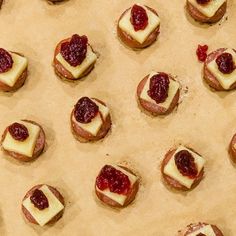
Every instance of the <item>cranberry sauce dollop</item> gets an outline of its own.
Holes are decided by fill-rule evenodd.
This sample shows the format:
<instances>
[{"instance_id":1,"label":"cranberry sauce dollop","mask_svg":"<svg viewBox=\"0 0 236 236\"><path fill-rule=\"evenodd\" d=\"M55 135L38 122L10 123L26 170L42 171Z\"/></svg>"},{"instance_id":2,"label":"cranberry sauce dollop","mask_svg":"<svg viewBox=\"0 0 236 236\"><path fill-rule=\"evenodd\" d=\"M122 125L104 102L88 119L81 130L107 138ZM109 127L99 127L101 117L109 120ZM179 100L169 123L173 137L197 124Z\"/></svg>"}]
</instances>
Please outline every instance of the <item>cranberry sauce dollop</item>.
<instances>
[{"instance_id":1,"label":"cranberry sauce dollop","mask_svg":"<svg viewBox=\"0 0 236 236\"><path fill-rule=\"evenodd\" d=\"M3 73L8 71L12 68L13 64L13 60L11 55L6 50L2 48L0 48L0 73Z\"/></svg>"},{"instance_id":2,"label":"cranberry sauce dollop","mask_svg":"<svg viewBox=\"0 0 236 236\"><path fill-rule=\"evenodd\" d=\"M156 101L156 103L161 103L165 101L168 96L169 84L170 82L168 74L164 73L160 73L151 77L149 87L148 94L152 99Z\"/></svg>"},{"instance_id":3,"label":"cranberry sauce dollop","mask_svg":"<svg viewBox=\"0 0 236 236\"><path fill-rule=\"evenodd\" d=\"M174 157L175 159L175 163L177 167L177 168L183 176L186 176L192 179L197 178L195 177L199 174L198 173L197 167L194 161L194 158L190 152L186 150L182 150L177 153L176 153Z\"/></svg>"},{"instance_id":4,"label":"cranberry sauce dollop","mask_svg":"<svg viewBox=\"0 0 236 236\"><path fill-rule=\"evenodd\" d=\"M34 206L40 210L44 210L44 209L49 207L49 203L47 198L43 192L41 190L37 189L36 189L30 197L31 202L35 205Z\"/></svg>"},{"instance_id":5,"label":"cranberry sauce dollop","mask_svg":"<svg viewBox=\"0 0 236 236\"><path fill-rule=\"evenodd\" d=\"M135 4L132 8L131 11L131 16L130 21L133 26L135 31L143 30L147 27L148 23L148 16L146 10L142 7L138 5Z\"/></svg>"},{"instance_id":6,"label":"cranberry sauce dollop","mask_svg":"<svg viewBox=\"0 0 236 236\"><path fill-rule=\"evenodd\" d=\"M110 192L113 192L119 194L127 195L131 187L131 183L127 175L126 175L120 171L109 165L105 165L100 172L100 173L96 179L96 186L102 191L108 188L109 188Z\"/></svg>"},{"instance_id":7,"label":"cranberry sauce dollop","mask_svg":"<svg viewBox=\"0 0 236 236\"><path fill-rule=\"evenodd\" d=\"M202 233L199 233L195 236L206 236L206 235Z\"/></svg>"},{"instance_id":8,"label":"cranberry sauce dollop","mask_svg":"<svg viewBox=\"0 0 236 236\"><path fill-rule=\"evenodd\" d=\"M91 99L87 97L83 97L79 99L79 100L76 104L74 108L74 115L76 120L81 123L90 123L93 118L98 114L99 110L99 108L96 103L91 100Z\"/></svg>"},{"instance_id":9,"label":"cranberry sauce dollop","mask_svg":"<svg viewBox=\"0 0 236 236\"><path fill-rule=\"evenodd\" d=\"M197 3L203 5L204 5L210 2L212 0L197 0Z\"/></svg>"},{"instance_id":10,"label":"cranberry sauce dollop","mask_svg":"<svg viewBox=\"0 0 236 236\"><path fill-rule=\"evenodd\" d=\"M203 45L202 47L202 45L198 45L198 47L196 51L197 56L199 61L204 62L205 62L205 61L207 57L208 46L207 45Z\"/></svg>"},{"instance_id":11,"label":"cranberry sauce dollop","mask_svg":"<svg viewBox=\"0 0 236 236\"><path fill-rule=\"evenodd\" d=\"M75 67L79 65L83 62L86 57L87 51L88 39L85 35L81 36L80 36L76 34L75 35L74 34L69 42L65 42L61 44L61 54L66 61L72 66Z\"/></svg>"},{"instance_id":12,"label":"cranberry sauce dollop","mask_svg":"<svg viewBox=\"0 0 236 236\"><path fill-rule=\"evenodd\" d=\"M12 124L8 127L8 130L10 134L15 140L19 141L23 141L27 139L29 137L29 133L27 127L22 124L16 122Z\"/></svg>"},{"instance_id":13,"label":"cranberry sauce dollop","mask_svg":"<svg viewBox=\"0 0 236 236\"><path fill-rule=\"evenodd\" d=\"M224 74L231 74L235 69L235 64L233 58L233 56L229 53L223 53L217 57L216 62L218 66L219 71L223 73Z\"/></svg>"}]
</instances>

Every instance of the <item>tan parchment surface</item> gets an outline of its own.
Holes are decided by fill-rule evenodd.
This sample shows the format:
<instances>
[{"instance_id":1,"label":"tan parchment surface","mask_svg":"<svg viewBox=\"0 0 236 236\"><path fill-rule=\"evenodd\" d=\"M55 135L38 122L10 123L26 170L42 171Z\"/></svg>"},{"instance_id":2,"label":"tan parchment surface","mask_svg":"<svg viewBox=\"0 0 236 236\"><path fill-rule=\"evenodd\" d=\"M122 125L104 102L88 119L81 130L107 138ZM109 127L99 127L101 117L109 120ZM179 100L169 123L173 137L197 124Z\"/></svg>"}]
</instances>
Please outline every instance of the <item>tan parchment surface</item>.
<instances>
[{"instance_id":1,"label":"tan parchment surface","mask_svg":"<svg viewBox=\"0 0 236 236\"><path fill-rule=\"evenodd\" d=\"M45 153L33 163L21 164L0 153L0 235L8 236L39 235L124 236L130 235L141 236L171 236L191 222L205 221L219 225L227 236L234 236L236 232L236 182L236 170L228 158L227 149L229 141L236 130L236 92L222 93L214 93L206 86L201 77L202 64L196 62L195 49L198 43L207 43L212 50L222 47L235 47L236 37L236 0L230 0L227 15L229 19L213 26L202 26L193 22L186 14L183 1L149 0L142 2L158 10L161 20L161 33L157 42L149 48L139 52L134 52L121 44L116 35L116 20L123 11L135 2L127 0L73 0L54 6L43 0L6 0L0 12L0 46L10 50L24 53L29 59L29 77L24 87L14 94L0 93L0 127L1 133L7 125L18 119L25 118L35 120L44 126L47 137L47 147ZM137 106L135 95L137 83L152 70L168 72L177 76L184 88L188 87L188 93L182 95L182 101L177 111L165 118L152 118L142 113ZM124 162L142 176L142 185L135 202L124 210L115 210L105 207L97 200L93 191L95 177L102 166L109 162L119 163ZM162 182L159 167L166 150L180 143L191 146L206 158L205 178L196 189L188 193L178 193L168 190ZM56 43L74 33L87 34L94 49L101 54L95 68L85 80L73 84L63 82L55 77L51 63ZM107 102L111 110L113 125L111 134L101 142L90 144L81 144L75 140L71 133L69 120L70 112L77 99L84 95L96 97ZM66 209L63 218L53 226L42 228L28 225L22 216L20 206L23 197L27 190L39 183L48 183L58 188L66 199Z\"/></svg>"}]
</instances>

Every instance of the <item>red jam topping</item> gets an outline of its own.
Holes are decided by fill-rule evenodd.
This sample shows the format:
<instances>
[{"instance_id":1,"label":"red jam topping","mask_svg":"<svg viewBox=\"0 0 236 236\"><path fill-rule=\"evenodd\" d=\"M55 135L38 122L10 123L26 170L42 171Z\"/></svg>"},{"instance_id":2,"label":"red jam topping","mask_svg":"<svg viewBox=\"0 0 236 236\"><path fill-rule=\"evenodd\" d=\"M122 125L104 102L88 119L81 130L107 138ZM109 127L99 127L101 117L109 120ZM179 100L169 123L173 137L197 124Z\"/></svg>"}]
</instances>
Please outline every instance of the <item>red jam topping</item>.
<instances>
[{"instance_id":1,"label":"red jam topping","mask_svg":"<svg viewBox=\"0 0 236 236\"><path fill-rule=\"evenodd\" d=\"M202 233L199 233L195 236L206 236L206 235Z\"/></svg>"},{"instance_id":2,"label":"red jam topping","mask_svg":"<svg viewBox=\"0 0 236 236\"><path fill-rule=\"evenodd\" d=\"M110 192L113 192L119 194L127 195L131 187L131 184L129 179L127 175L126 175L120 171L109 165L105 165L100 172L100 173L96 179L96 186L102 191L108 188L109 188Z\"/></svg>"},{"instance_id":3,"label":"red jam topping","mask_svg":"<svg viewBox=\"0 0 236 236\"><path fill-rule=\"evenodd\" d=\"M133 26L135 31L143 30L147 27L148 23L148 16L145 9L144 8L140 6L135 4L132 8L131 11L131 16L130 21Z\"/></svg>"},{"instance_id":4,"label":"red jam topping","mask_svg":"<svg viewBox=\"0 0 236 236\"><path fill-rule=\"evenodd\" d=\"M11 124L8 128L8 130L10 134L15 140L19 141L23 141L27 139L29 135L27 127L22 124L16 123Z\"/></svg>"},{"instance_id":5,"label":"red jam topping","mask_svg":"<svg viewBox=\"0 0 236 236\"><path fill-rule=\"evenodd\" d=\"M37 189L36 189L30 197L31 202L35 205L34 206L40 210L44 210L44 209L49 207L49 203L47 198L43 192L41 190Z\"/></svg>"},{"instance_id":6,"label":"red jam topping","mask_svg":"<svg viewBox=\"0 0 236 236\"><path fill-rule=\"evenodd\" d=\"M156 101L156 103L161 103L165 101L168 96L169 84L170 82L168 74L164 73L160 73L151 77L149 87L148 94L152 99Z\"/></svg>"},{"instance_id":7,"label":"red jam topping","mask_svg":"<svg viewBox=\"0 0 236 236\"><path fill-rule=\"evenodd\" d=\"M205 62L205 61L207 57L208 46L206 45L200 46L202 45L198 45L198 47L196 53L199 61L204 62Z\"/></svg>"},{"instance_id":8,"label":"red jam topping","mask_svg":"<svg viewBox=\"0 0 236 236\"><path fill-rule=\"evenodd\" d=\"M186 176L192 179L196 178L196 177L198 173L197 167L194 161L194 158L190 152L186 150L182 150L177 153L176 152L174 159L175 157L175 163L177 167L177 168L183 176Z\"/></svg>"},{"instance_id":9,"label":"red jam topping","mask_svg":"<svg viewBox=\"0 0 236 236\"><path fill-rule=\"evenodd\" d=\"M87 51L88 38L85 36L80 36L76 34L75 35L74 34L69 42L65 42L61 44L61 54L66 61L72 66L75 67L79 65L83 62L86 57Z\"/></svg>"},{"instance_id":10,"label":"red jam topping","mask_svg":"<svg viewBox=\"0 0 236 236\"><path fill-rule=\"evenodd\" d=\"M3 73L8 71L12 68L13 64L13 60L11 55L7 51L2 48L0 48L0 73Z\"/></svg>"},{"instance_id":11,"label":"red jam topping","mask_svg":"<svg viewBox=\"0 0 236 236\"><path fill-rule=\"evenodd\" d=\"M197 0L197 3L203 5L204 5L210 2L212 0Z\"/></svg>"},{"instance_id":12,"label":"red jam topping","mask_svg":"<svg viewBox=\"0 0 236 236\"><path fill-rule=\"evenodd\" d=\"M90 123L93 118L97 115L99 111L99 107L97 106L95 102L93 102L90 98L86 97L81 97L75 106L74 115L76 120L81 123Z\"/></svg>"},{"instance_id":13,"label":"red jam topping","mask_svg":"<svg viewBox=\"0 0 236 236\"><path fill-rule=\"evenodd\" d=\"M224 74L231 74L235 69L235 64L233 58L233 56L229 53L223 53L217 57L216 62L218 66L219 71L223 73Z\"/></svg>"}]
</instances>

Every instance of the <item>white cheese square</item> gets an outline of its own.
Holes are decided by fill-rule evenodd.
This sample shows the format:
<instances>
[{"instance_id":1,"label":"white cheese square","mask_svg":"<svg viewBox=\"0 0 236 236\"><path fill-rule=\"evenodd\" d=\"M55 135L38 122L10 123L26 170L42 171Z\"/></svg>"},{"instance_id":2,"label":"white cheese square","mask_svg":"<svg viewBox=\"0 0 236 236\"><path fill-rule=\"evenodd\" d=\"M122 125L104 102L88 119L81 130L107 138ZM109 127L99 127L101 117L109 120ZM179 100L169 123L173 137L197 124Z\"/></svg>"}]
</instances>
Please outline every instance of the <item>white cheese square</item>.
<instances>
[{"instance_id":1,"label":"white cheese square","mask_svg":"<svg viewBox=\"0 0 236 236\"><path fill-rule=\"evenodd\" d=\"M180 84L178 82L171 79L170 80L169 88L168 92L168 96L164 102L163 103L159 103L157 104L156 101L151 98L148 94L149 87L150 83L150 79L155 75L159 73L155 72L151 72L142 91L140 97L144 100L158 105L159 106L168 109L173 99L177 92L180 87Z\"/></svg>"},{"instance_id":2,"label":"white cheese square","mask_svg":"<svg viewBox=\"0 0 236 236\"><path fill-rule=\"evenodd\" d=\"M191 179L186 176L183 176L179 171L175 163L175 154L182 150L186 150L190 152L194 158L194 160L197 166L198 172L199 174L202 169L203 169L205 162L205 160L199 155L195 153L189 149L183 146L180 146L175 152L172 157L167 164L164 169L164 173L177 181L184 186L190 189L194 181L194 179Z\"/></svg>"},{"instance_id":3,"label":"white cheese square","mask_svg":"<svg viewBox=\"0 0 236 236\"><path fill-rule=\"evenodd\" d=\"M196 236L201 233L207 236L216 236L216 235L213 230L211 226L212 225L207 225L198 230L194 232L189 234L188 236Z\"/></svg>"},{"instance_id":4,"label":"white cheese square","mask_svg":"<svg viewBox=\"0 0 236 236\"><path fill-rule=\"evenodd\" d=\"M29 197L23 201L23 205L30 213L40 226L44 226L46 224L55 216L64 209L64 206L56 197L46 185L43 185L43 186L39 188L45 195L47 197L49 205L49 207L42 210L40 210L34 206Z\"/></svg>"},{"instance_id":5,"label":"white cheese square","mask_svg":"<svg viewBox=\"0 0 236 236\"><path fill-rule=\"evenodd\" d=\"M17 81L20 76L22 75L23 71L27 68L28 62L27 58L24 57L14 53L10 52L11 55L13 60L13 64L12 68L8 71L3 73L0 73L0 81L5 84L11 87L13 87Z\"/></svg>"},{"instance_id":6,"label":"white cheese square","mask_svg":"<svg viewBox=\"0 0 236 236\"><path fill-rule=\"evenodd\" d=\"M189 2L190 3L200 12L207 17L213 17L218 10L226 1L227 0L214 0L210 1L208 4L202 4L202 5L196 2L198 1L195 0L188 0Z\"/></svg>"},{"instance_id":7,"label":"white cheese square","mask_svg":"<svg viewBox=\"0 0 236 236\"><path fill-rule=\"evenodd\" d=\"M27 139L23 141L19 141L14 139L9 132L9 130L7 133L4 140L3 139L2 147L6 150L18 153L24 155L28 157L32 157L35 147L36 142L40 132L40 127L38 126L28 122L21 121L17 123L19 123L25 125L28 130L29 135Z\"/></svg>"},{"instance_id":8,"label":"white cheese square","mask_svg":"<svg viewBox=\"0 0 236 236\"><path fill-rule=\"evenodd\" d=\"M160 18L146 7L142 5L142 7L146 10L148 17L148 23L147 27L143 30L135 31L133 26L130 21L131 15L131 9L128 10L118 23L121 30L125 32L141 44L145 41L148 37L160 24Z\"/></svg>"},{"instance_id":9,"label":"white cheese square","mask_svg":"<svg viewBox=\"0 0 236 236\"><path fill-rule=\"evenodd\" d=\"M223 88L227 90L228 89L232 86L231 85L235 83L236 81L236 69L230 74L225 74L219 71L218 66L215 59L207 65L208 70L215 76ZM224 53L230 53L233 57L234 62L236 65L236 55L235 51L231 49L227 49Z\"/></svg>"},{"instance_id":10,"label":"white cheese square","mask_svg":"<svg viewBox=\"0 0 236 236\"><path fill-rule=\"evenodd\" d=\"M110 191L109 189L101 190L96 186L96 190L101 193L108 197L109 198L113 200L121 205L124 205L125 201L127 198L127 196L122 194L118 194ZM130 173L116 165L110 165L112 166L116 169L119 170L126 175L127 175L131 183L131 189L134 184L135 184L138 179L138 177Z\"/></svg>"},{"instance_id":11,"label":"white cheese square","mask_svg":"<svg viewBox=\"0 0 236 236\"><path fill-rule=\"evenodd\" d=\"M93 103L94 101L99 108L99 112L100 111L104 120L106 119L109 113L109 108L106 106L97 101L95 100L97 99L92 99L93 101Z\"/></svg>"},{"instance_id":12,"label":"white cheese square","mask_svg":"<svg viewBox=\"0 0 236 236\"><path fill-rule=\"evenodd\" d=\"M75 79L79 78L86 70L87 69L97 60L97 56L96 55L92 50L90 46L88 44L86 58L84 60L81 64L75 67L71 66L63 57L60 52L56 57L56 59L72 74Z\"/></svg>"}]
</instances>

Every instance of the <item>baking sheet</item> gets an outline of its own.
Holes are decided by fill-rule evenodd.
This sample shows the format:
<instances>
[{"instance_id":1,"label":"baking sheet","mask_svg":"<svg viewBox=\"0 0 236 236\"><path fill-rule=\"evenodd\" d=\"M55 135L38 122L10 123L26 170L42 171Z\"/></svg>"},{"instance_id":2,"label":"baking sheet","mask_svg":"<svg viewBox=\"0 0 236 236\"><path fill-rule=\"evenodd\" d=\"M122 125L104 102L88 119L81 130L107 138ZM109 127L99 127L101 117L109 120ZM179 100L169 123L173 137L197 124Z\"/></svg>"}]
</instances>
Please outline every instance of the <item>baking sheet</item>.
<instances>
[{"instance_id":1,"label":"baking sheet","mask_svg":"<svg viewBox=\"0 0 236 236\"><path fill-rule=\"evenodd\" d=\"M196 61L195 50L198 43L207 43L212 50L222 47L235 47L236 37L236 0L229 0L227 18L213 26L203 26L196 23L187 16L184 9L185 1L174 0L140 1L158 10L161 20L161 33L157 42L152 46L142 51L134 52L121 44L116 35L116 20L123 11L135 2L127 0L101 0L97 1L73 0L57 5L50 5L45 0L6 0L0 13L0 26L1 30L0 45L7 49L24 53L29 59L29 76L24 87L14 94L0 93L0 104L1 116L0 129L2 133L8 124L18 119L31 119L43 125L47 138L47 147L45 153L33 163L23 164L13 160L0 152L0 184L1 188L0 207L0 235L79 235L88 236L107 235L174 236L178 230L193 222L204 221L218 225L227 236L235 236L236 228L235 219L236 187L235 182L236 170L228 158L227 147L232 136L236 131L235 121L236 117L236 92L215 93L210 90L201 79L202 65ZM164 118L153 118L141 113L136 103L135 94L137 83L152 70L163 71L176 75L186 92L182 94L181 103L176 111ZM95 178L101 167L109 162L124 163L142 175L142 185L134 203L124 210L114 210L104 206L97 200L93 191ZM166 150L180 143L191 146L206 158L205 177L198 187L189 193L182 193L171 191L162 183L159 167ZM51 65L54 49L58 41L75 33L86 34L94 48L100 55L95 68L86 79L73 83L62 82L55 76ZM70 131L69 119L71 110L78 98L85 95L96 97L106 102L111 110L113 124L111 133L101 142L90 144L81 144L75 140ZM22 216L20 207L23 196L30 188L39 183L47 183L58 188L65 197L66 207L63 218L53 226L41 228L27 224Z\"/></svg>"}]
</instances>

